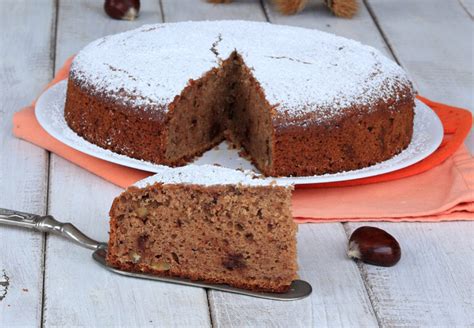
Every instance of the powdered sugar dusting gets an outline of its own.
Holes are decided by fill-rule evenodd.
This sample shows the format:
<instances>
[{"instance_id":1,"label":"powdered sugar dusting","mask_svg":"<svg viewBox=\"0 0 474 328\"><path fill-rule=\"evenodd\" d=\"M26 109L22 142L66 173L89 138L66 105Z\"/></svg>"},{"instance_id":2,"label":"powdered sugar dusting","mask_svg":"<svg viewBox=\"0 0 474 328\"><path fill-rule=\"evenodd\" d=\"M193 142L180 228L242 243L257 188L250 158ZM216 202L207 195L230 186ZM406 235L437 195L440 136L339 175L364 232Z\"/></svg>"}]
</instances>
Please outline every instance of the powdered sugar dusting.
<instances>
[{"instance_id":1,"label":"powdered sugar dusting","mask_svg":"<svg viewBox=\"0 0 474 328\"><path fill-rule=\"evenodd\" d=\"M243 171L230 169L218 166L208 165L196 165L190 164L186 166L175 168L165 167L161 167L156 174L138 182L134 185L141 188L155 183L174 184L193 184L206 186L219 185L237 185L239 184L247 186L289 186L291 183L286 182L264 177L248 170Z\"/></svg>"},{"instance_id":2,"label":"powdered sugar dusting","mask_svg":"<svg viewBox=\"0 0 474 328\"><path fill-rule=\"evenodd\" d=\"M221 60L228 58L234 50L238 52L261 85L270 104L275 105L278 113L292 117L304 117L309 113L319 112L313 119L323 121L354 105L370 105L396 97L401 90L412 86L405 72L395 63L373 48L345 38L314 30L256 22L232 21L187 22L151 25L146 25L138 29L102 38L90 44L75 57L71 70L76 79L133 106L144 109L167 110L167 104L180 94L191 79L197 79L214 67L218 67Z\"/></svg>"}]
</instances>

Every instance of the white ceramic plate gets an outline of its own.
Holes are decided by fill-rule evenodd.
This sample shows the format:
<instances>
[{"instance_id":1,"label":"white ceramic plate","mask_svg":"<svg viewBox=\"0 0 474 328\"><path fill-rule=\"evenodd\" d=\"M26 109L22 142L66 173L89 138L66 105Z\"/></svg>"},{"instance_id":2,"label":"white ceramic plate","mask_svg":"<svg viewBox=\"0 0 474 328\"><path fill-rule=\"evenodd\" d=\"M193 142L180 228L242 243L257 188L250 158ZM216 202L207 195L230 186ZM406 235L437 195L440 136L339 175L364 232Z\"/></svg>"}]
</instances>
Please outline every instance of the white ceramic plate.
<instances>
[{"instance_id":1,"label":"white ceramic plate","mask_svg":"<svg viewBox=\"0 0 474 328\"><path fill-rule=\"evenodd\" d=\"M398 170L409 166L425 158L435 151L441 143L443 136L443 128L438 116L428 107L417 99L415 111L414 132L411 143L403 152L388 160L366 168L338 173L304 177L282 177L277 179L299 184L311 184L350 180L374 176ZM66 91L66 81L62 81L42 94L36 105L36 116L41 126L52 136L67 145L77 150L101 159L118 164L151 172L159 172L161 166L148 162L127 157L99 147L87 141L73 132L68 126L63 116ZM224 142L196 159L192 164L218 164L225 167L247 169L258 171L250 162L243 158L239 157L237 150L228 149L227 144Z\"/></svg>"}]
</instances>

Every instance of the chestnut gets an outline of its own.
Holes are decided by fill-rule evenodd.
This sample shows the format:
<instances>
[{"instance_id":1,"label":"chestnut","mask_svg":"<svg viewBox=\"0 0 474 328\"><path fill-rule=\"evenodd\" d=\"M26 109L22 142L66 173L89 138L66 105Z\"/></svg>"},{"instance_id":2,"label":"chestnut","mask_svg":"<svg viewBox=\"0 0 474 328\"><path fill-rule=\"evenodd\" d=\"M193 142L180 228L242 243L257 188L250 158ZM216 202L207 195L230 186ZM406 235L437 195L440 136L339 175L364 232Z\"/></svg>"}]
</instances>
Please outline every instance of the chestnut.
<instances>
[{"instance_id":1,"label":"chestnut","mask_svg":"<svg viewBox=\"0 0 474 328\"><path fill-rule=\"evenodd\" d=\"M130 20L134 20L138 15L140 8L140 0L106 0L104 4L104 9L108 16L115 19Z\"/></svg>"},{"instance_id":2,"label":"chestnut","mask_svg":"<svg viewBox=\"0 0 474 328\"><path fill-rule=\"evenodd\" d=\"M351 258L360 260L366 263L378 266L390 267L398 263L401 257L401 249L399 243L392 235L381 229L374 227L364 226L355 230L350 237L347 254Z\"/></svg>"}]
</instances>

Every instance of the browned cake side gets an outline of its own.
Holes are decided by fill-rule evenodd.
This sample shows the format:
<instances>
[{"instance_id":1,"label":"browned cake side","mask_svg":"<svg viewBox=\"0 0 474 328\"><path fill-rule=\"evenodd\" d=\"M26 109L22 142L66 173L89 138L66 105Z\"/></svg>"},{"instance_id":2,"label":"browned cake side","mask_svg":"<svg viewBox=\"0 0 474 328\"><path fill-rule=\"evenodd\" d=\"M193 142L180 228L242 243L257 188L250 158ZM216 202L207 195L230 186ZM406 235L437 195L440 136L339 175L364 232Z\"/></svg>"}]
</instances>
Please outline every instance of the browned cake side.
<instances>
[{"instance_id":1,"label":"browned cake side","mask_svg":"<svg viewBox=\"0 0 474 328\"><path fill-rule=\"evenodd\" d=\"M72 130L87 140L103 148L138 159L142 159L158 163L165 163L164 153L165 147L164 141L165 119L159 115L160 111L138 111L133 108L115 101L77 84L75 80L70 76L68 83L65 110L65 119Z\"/></svg>"},{"instance_id":2,"label":"browned cake side","mask_svg":"<svg viewBox=\"0 0 474 328\"><path fill-rule=\"evenodd\" d=\"M219 69L213 69L200 79L193 81L169 105L167 114L156 108L134 108L118 102L108 95L98 94L89 88L79 85L72 74L69 78L65 109L65 119L72 129L89 141L104 148L135 158L173 166L183 165L196 156L201 154L226 138L238 147L242 147L249 158L263 174L270 176L304 176L344 171L362 168L390 158L407 147L411 140L413 130L414 98L410 89L399 90L395 100L381 101L371 108L356 106L341 111L341 115L319 123L312 123L315 115L320 115L321 111L315 111L307 117L290 119L277 113L266 100L263 92L240 56L235 53L224 61Z\"/></svg>"},{"instance_id":3,"label":"browned cake side","mask_svg":"<svg viewBox=\"0 0 474 328\"><path fill-rule=\"evenodd\" d=\"M216 145L224 139L222 131L226 128L225 122L221 123L224 113L229 105L224 92L227 92L227 85L221 82L225 71L214 69L209 72L202 78L196 81L192 81L170 105L168 115L164 115L162 110L152 107L137 108L125 103L118 101L109 95L97 93L86 86L82 85L75 80L73 75L69 76L65 108L65 118L68 124L78 135L99 146L130 157L160 164L175 166L184 165L191 159Z\"/></svg>"},{"instance_id":4,"label":"browned cake side","mask_svg":"<svg viewBox=\"0 0 474 328\"><path fill-rule=\"evenodd\" d=\"M142 189L131 187L114 200L110 213L110 235L107 261L110 265L124 270L181 277L213 283L222 283L241 288L277 292L285 292L296 277L296 237L297 225L293 222L290 210L291 192L289 188L270 186L247 187L243 186L214 186L206 187L194 185L164 185L158 183Z\"/></svg>"},{"instance_id":5,"label":"browned cake side","mask_svg":"<svg viewBox=\"0 0 474 328\"><path fill-rule=\"evenodd\" d=\"M413 132L414 107L413 98L409 97L404 102L400 100L397 104L397 111L392 110L385 104L380 102L374 111L363 108L353 108L350 115L334 119L331 124L312 125L305 127L276 127L273 149L273 164L270 169L264 171L266 175L277 176L287 175L302 176L331 173L358 169L370 166L390 158L399 153L409 145Z\"/></svg>"}]
</instances>

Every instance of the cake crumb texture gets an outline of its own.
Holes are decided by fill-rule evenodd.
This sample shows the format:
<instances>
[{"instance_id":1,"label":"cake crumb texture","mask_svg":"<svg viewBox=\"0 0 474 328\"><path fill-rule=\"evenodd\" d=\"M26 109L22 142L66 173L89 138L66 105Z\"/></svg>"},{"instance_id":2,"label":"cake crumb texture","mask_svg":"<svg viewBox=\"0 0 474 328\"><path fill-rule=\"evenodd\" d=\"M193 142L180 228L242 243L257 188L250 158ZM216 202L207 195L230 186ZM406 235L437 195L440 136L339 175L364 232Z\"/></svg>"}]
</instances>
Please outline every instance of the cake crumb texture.
<instances>
[{"instance_id":1,"label":"cake crumb texture","mask_svg":"<svg viewBox=\"0 0 474 328\"><path fill-rule=\"evenodd\" d=\"M292 281L297 278L296 249L296 235L297 227L292 219L290 210L291 196L291 187L272 185L265 186L219 185L208 186L188 184L170 184L154 183L142 188L132 186L115 199L110 212L110 236L107 261L109 265L128 271L149 273L157 275L181 277L213 283L226 284L236 287L260 291L283 292L287 291Z\"/></svg>"}]
</instances>

